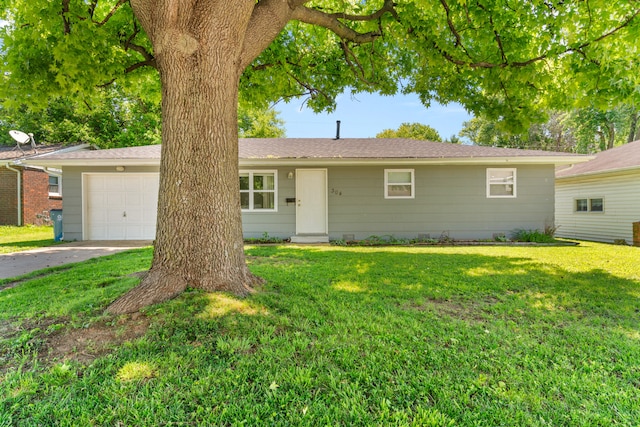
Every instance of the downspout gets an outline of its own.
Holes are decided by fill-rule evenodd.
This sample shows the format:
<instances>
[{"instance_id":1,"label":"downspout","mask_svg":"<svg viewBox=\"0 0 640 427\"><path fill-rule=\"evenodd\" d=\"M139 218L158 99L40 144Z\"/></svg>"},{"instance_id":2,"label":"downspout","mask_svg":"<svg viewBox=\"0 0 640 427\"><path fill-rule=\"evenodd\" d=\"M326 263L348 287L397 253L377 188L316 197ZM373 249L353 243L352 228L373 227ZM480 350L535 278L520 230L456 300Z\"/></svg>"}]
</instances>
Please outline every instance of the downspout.
<instances>
[{"instance_id":1,"label":"downspout","mask_svg":"<svg viewBox=\"0 0 640 427\"><path fill-rule=\"evenodd\" d=\"M22 199L21 176L21 170L12 168L8 163L5 165L7 169L16 172L17 176L17 208L18 218L17 225L22 226Z\"/></svg>"}]
</instances>

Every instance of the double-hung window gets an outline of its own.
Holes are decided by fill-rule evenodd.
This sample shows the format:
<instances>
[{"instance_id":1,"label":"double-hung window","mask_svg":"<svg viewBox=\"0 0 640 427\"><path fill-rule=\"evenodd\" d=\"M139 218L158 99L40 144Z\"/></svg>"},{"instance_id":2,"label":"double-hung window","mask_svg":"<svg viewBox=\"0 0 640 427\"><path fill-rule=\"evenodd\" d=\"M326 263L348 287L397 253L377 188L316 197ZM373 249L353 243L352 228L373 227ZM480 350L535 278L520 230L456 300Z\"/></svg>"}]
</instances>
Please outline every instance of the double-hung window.
<instances>
[{"instance_id":1,"label":"double-hung window","mask_svg":"<svg viewBox=\"0 0 640 427\"><path fill-rule=\"evenodd\" d=\"M277 211L277 171L272 170L270 171L240 171L240 189L241 207L243 211Z\"/></svg>"},{"instance_id":2,"label":"double-hung window","mask_svg":"<svg viewBox=\"0 0 640 427\"><path fill-rule=\"evenodd\" d=\"M50 197L60 197L62 194L61 176L59 175L49 175L48 178L48 192Z\"/></svg>"},{"instance_id":3,"label":"double-hung window","mask_svg":"<svg viewBox=\"0 0 640 427\"><path fill-rule=\"evenodd\" d=\"M488 168L486 171L486 190L488 198L516 198L516 168Z\"/></svg>"},{"instance_id":4,"label":"double-hung window","mask_svg":"<svg viewBox=\"0 0 640 427\"><path fill-rule=\"evenodd\" d=\"M408 199L413 199L415 196L415 190L414 169L385 169L384 181L385 189L384 195L386 199L397 199L401 198Z\"/></svg>"}]
</instances>

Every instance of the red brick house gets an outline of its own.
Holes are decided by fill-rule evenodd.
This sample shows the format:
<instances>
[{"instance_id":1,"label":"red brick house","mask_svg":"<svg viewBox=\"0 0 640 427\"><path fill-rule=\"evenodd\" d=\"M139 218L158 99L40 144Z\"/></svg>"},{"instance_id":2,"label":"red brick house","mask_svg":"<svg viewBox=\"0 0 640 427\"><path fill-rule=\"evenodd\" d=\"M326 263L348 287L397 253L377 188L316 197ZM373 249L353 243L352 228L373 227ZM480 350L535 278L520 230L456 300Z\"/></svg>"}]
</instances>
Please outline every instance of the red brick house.
<instances>
[{"instance_id":1,"label":"red brick house","mask_svg":"<svg viewBox=\"0 0 640 427\"><path fill-rule=\"evenodd\" d=\"M15 146L0 146L0 225L24 225L28 224L41 225L50 223L49 210L54 209L62 209L62 174L61 170L23 165L23 161L37 157L43 157L51 154L86 149L90 146L86 144L64 148L60 145L43 145L37 147L37 154L31 147L21 150Z\"/></svg>"}]
</instances>

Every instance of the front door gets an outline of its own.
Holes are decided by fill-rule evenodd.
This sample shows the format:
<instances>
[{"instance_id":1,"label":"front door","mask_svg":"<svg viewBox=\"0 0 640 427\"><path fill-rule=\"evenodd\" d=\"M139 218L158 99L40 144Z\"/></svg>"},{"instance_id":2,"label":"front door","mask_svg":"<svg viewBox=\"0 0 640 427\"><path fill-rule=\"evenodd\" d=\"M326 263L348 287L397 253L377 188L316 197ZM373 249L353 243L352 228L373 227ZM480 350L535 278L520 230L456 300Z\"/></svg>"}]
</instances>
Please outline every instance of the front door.
<instances>
[{"instance_id":1,"label":"front door","mask_svg":"<svg viewBox=\"0 0 640 427\"><path fill-rule=\"evenodd\" d=\"M327 169L296 169L296 235L328 235L327 188Z\"/></svg>"}]
</instances>

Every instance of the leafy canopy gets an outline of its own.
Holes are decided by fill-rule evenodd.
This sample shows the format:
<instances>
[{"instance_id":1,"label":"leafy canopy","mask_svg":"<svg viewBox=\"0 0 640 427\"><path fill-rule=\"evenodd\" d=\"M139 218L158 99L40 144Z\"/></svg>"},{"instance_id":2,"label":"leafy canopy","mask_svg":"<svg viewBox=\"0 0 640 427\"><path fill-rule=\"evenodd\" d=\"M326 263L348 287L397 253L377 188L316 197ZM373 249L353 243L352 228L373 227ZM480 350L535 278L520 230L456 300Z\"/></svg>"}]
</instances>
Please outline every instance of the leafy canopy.
<instances>
[{"instance_id":1,"label":"leafy canopy","mask_svg":"<svg viewBox=\"0 0 640 427\"><path fill-rule=\"evenodd\" d=\"M640 6L637 2L596 0L591 1L533 2L494 0L470 1L425 0L371 1L318 0L297 6L332 22L332 27L369 36L347 38L317 24L305 14L290 22L271 45L246 69L240 80L243 96L250 104L265 106L273 100L307 95L309 106L315 110L334 108L335 97L347 87L354 92L417 92L426 106L434 100L442 103L459 102L472 112L492 120L503 120L511 129L525 129L530 122L546 120L546 111L588 105L607 109L621 102L638 102L640 93L640 53L634 48L640 35ZM10 23L1 30L4 43L0 89L3 104L24 103L31 107L44 106L51 97L77 97L85 101L96 94L96 87L110 85L115 80L128 95L137 98L158 97L158 78L151 69L155 59L148 40L133 15L129 3L121 0L65 0L58 2L43 0L0 0L0 17Z\"/></svg>"},{"instance_id":2,"label":"leafy canopy","mask_svg":"<svg viewBox=\"0 0 640 427\"><path fill-rule=\"evenodd\" d=\"M431 126L418 123L402 123L397 130L390 129L386 129L376 135L376 138L404 138L420 140L435 141L442 141L442 139L438 132L433 128Z\"/></svg>"},{"instance_id":3,"label":"leafy canopy","mask_svg":"<svg viewBox=\"0 0 640 427\"><path fill-rule=\"evenodd\" d=\"M480 117L476 117L464 123L459 135L468 139L476 145L516 148L529 148L545 150L584 153L592 153L608 149L629 142L640 139L640 131L637 124L639 113L634 108L623 105L611 110L601 111L594 108L586 108L576 109L569 112L553 111L549 113L549 119L545 122L538 124L533 124L524 132L512 132L499 126L493 121Z\"/></svg>"}]
</instances>

